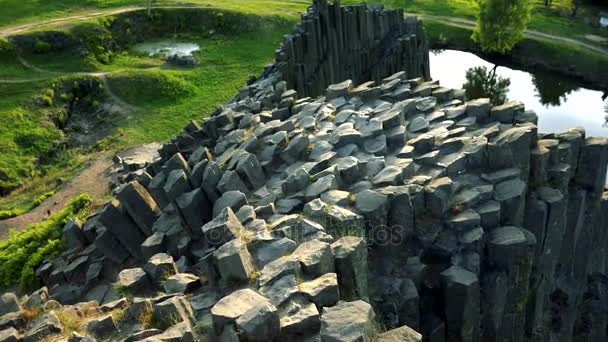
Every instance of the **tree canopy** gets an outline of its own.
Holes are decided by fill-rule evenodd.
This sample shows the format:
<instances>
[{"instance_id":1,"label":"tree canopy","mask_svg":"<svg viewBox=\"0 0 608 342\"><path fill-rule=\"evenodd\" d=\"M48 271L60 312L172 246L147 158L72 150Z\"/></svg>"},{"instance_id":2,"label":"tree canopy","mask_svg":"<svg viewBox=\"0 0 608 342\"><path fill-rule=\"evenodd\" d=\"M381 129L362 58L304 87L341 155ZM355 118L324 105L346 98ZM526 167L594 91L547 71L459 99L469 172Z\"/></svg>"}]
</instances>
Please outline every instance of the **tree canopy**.
<instances>
[{"instance_id":1,"label":"tree canopy","mask_svg":"<svg viewBox=\"0 0 608 342\"><path fill-rule=\"evenodd\" d=\"M492 105L500 105L507 101L507 95L510 84L511 83L509 78L504 78L496 75L496 71L497 65L492 70L488 71L487 67L474 67L467 70L466 75L466 81L463 85L467 99L488 98L491 100Z\"/></svg>"},{"instance_id":2,"label":"tree canopy","mask_svg":"<svg viewBox=\"0 0 608 342\"><path fill-rule=\"evenodd\" d=\"M489 52L496 52L504 54L509 51L521 40L529 22L531 17L531 7L528 0L478 0L480 10L476 28L471 38L479 44L484 51Z\"/></svg>"},{"instance_id":3,"label":"tree canopy","mask_svg":"<svg viewBox=\"0 0 608 342\"><path fill-rule=\"evenodd\" d=\"M534 74L532 80L537 92L537 97L539 97L542 104L546 106L557 106L561 105L562 101L565 101L568 95L579 88L573 84L573 83L551 75L549 74Z\"/></svg>"}]
</instances>

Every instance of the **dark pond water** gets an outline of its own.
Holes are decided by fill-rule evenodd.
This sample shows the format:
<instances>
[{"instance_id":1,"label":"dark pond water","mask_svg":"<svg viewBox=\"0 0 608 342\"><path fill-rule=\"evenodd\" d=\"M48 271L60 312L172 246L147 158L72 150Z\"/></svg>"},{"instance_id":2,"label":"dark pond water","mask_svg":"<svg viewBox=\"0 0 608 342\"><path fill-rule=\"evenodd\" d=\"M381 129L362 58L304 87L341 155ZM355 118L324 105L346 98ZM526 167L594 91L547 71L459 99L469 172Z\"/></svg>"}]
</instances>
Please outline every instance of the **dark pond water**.
<instances>
[{"instance_id":1,"label":"dark pond water","mask_svg":"<svg viewBox=\"0 0 608 342\"><path fill-rule=\"evenodd\" d=\"M505 94L509 100L515 100L523 102L527 108L535 111L539 118L539 132L559 132L572 127L581 126L585 128L588 136L608 136L608 126L606 122L608 111L608 99L603 99L605 93L580 87L575 81L567 80L557 76L534 74L498 65L496 69L496 76L510 79L510 84ZM466 73L470 68L482 66L489 70L493 69L495 65L471 53L452 50L445 50L430 54L431 75L434 80L439 80L441 85L452 88L462 88L466 80Z\"/></svg>"}]
</instances>

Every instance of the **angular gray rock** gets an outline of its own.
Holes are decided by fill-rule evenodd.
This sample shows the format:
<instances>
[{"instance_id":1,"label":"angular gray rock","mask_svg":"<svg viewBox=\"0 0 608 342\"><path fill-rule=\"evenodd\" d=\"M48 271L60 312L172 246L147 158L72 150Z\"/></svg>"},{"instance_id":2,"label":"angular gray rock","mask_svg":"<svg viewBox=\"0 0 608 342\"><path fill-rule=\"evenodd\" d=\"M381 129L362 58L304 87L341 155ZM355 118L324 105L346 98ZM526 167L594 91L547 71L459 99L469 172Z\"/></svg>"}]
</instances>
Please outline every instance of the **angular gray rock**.
<instances>
[{"instance_id":1,"label":"angular gray rock","mask_svg":"<svg viewBox=\"0 0 608 342\"><path fill-rule=\"evenodd\" d=\"M339 291L342 300L352 300L356 299L367 298L368 293L367 254L367 244L365 240L359 237L345 236L335 242L331 245L335 259L335 267L338 278Z\"/></svg>"},{"instance_id":2,"label":"angular gray rock","mask_svg":"<svg viewBox=\"0 0 608 342\"><path fill-rule=\"evenodd\" d=\"M211 312L213 321L213 325L217 334L221 334L225 326L236 322L237 319L253 308L260 307L267 304L271 305L267 298L248 288L235 291L221 299L211 308Z\"/></svg>"},{"instance_id":3,"label":"angular gray rock","mask_svg":"<svg viewBox=\"0 0 608 342\"><path fill-rule=\"evenodd\" d=\"M244 193L240 191L227 191L220 196L213 204L213 218L217 217L225 208L230 208L234 212L238 211L242 206L248 205L248 200Z\"/></svg>"},{"instance_id":4,"label":"angular gray rock","mask_svg":"<svg viewBox=\"0 0 608 342\"><path fill-rule=\"evenodd\" d=\"M103 338L108 338L118 333L119 331L113 318L112 315L107 315L102 317L94 319L88 322L86 326L87 331L92 335L96 337Z\"/></svg>"},{"instance_id":5,"label":"angular gray rock","mask_svg":"<svg viewBox=\"0 0 608 342\"><path fill-rule=\"evenodd\" d=\"M323 309L321 320L321 331L320 333L321 341L326 342L353 341L370 341L375 338L375 333L373 323L375 315L371 305L361 300L350 302L346 302L342 301L332 307Z\"/></svg>"},{"instance_id":6,"label":"angular gray rock","mask_svg":"<svg viewBox=\"0 0 608 342\"><path fill-rule=\"evenodd\" d=\"M19 303L19 298L15 294L11 292L7 292L0 296L0 316L10 313L17 312L21 310L21 306Z\"/></svg>"},{"instance_id":7,"label":"angular gray rock","mask_svg":"<svg viewBox=\"0 0 608 342\"><path fill-rule=\"evenodd\" d=\"M144 269L140 268L135 268L131 269L125 269L120 272L117 277L117 281L115 285L119 291L123 291L132 294L136 294L145 293L150 291L152 285L150 280Z\"/></svg>"},{"instance_id":8,"label":"angular gray rock","mask_svg":"<svg viewBox=\"0 0 608 342\"><path fill-rule=\"evenodd\" d=\"M174 260L170 255L163 253L159 253L152 256L144 266L143 269L148 276L150 280L156 284L161 285L161 283L169 277L175 275L177 272L177 268L175 264Z\"/></svg>"},{"instance_id":9,"label":"angular gray rock","mask_svg":"<svg viewBox=\"0 0 608 342\"><path fill-rule=\"evenodd\" d=\"M239 239L234 239L218 248L213 255L216 265L222 280L227 283L234 282L246 282L255 270L252 258L248 250L245 242Z\"/></svg>"},{"instance_id":10,"label":"angular gray rock","mask_svg":"<svg viewBox=\"0 0 608 342\"><path fill-rule=\"evenodd\" d=\"M218 247L238 236L242 235L245 229L240 222L230 207L226 207L212 220L204 225L202 228L203 233L210 245Z\"/></svg>"},{"instance_id":11,"label":"angular gray rock","mask_svg":"<svg viewBox=\"0 0 608 342\"><path fill-rule=\"evenodd\" d=\"M236 319L236 325L240 335L248 341L254 342L259 341L259 342L272 340L279 335L280 329L280 322L276 307L269 303L262 303L251 308L245 312Z\"/></svg>"},{"instance_id":12,"label":"angular gray rock","mask_svg":"<svg viewBox=\"0 0 608 342\"><path fill-rule=\"evenodd\" d=\"M166 293L171 294L177 293L178 294L183 295L191 293L196 290L202 286L202 284L199 277L193 274L183 273L177 273L167 278L164 283L163 287Z\"/></svg>"},{"instance_id":13,"label":"angular gray rock","mask_svg":"<svg viewBox=\"0 0 608 342\"><path fill-rule=\"evenodd\" d=\"M303 273L312 277L317 277L327 273L334 273L334 257L330 244L315 239L315 240L308 241L300 244L292 254L293 257L297 258L301 264Z\"/></svg>"},{"instance_id":14,"label":"angular gray rock","mask_svg":"<svg viewBox=\"0 0 608 342\"><path fill-rule=\"evenodd\" d=\"M160 209L153 197L150 194L139 182L133 181L125 186L118 194L117 197L130 216L143 232L148 236L152 234L152 228L153 224L158 218L160 214Z\"/></svg>"},{"instance_id":15,"label":"angular gray rock","mask_svg":"<svg viewBox=\"0 0 608 342\"><path fill-rule=\"evenodd\" d=\"M319 307L329 307L335 305L340 299L337 274L333 273L327 273L319 277L310 281L301 283L298 287L299 291L305 294L313 302Z\"/></svg>"}]
</instances>

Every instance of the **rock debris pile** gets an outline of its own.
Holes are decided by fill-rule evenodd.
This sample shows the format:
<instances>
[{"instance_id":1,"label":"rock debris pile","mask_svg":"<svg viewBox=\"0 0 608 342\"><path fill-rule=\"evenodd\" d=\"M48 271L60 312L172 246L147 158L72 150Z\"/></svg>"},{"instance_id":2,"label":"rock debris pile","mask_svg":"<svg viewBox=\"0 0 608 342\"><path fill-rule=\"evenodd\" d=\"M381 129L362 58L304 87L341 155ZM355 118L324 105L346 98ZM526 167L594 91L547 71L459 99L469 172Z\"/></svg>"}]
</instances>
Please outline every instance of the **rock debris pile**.
<instances>
[{"instance_id":1,"label":"rock debris pile","mask_svg":"<svg viewBox=\"0 0 608 342\"><path fill-rule=\"evenodd\" d=\"M54 260L47 261L36 271L46 287L21 299L10 293L0 297L0 341L34 340L67 332L65 318L68 313L86 323L69 337L71 341L112 340L141 341L547 341L551 340L606 341L608 196L604 191L608 159L608 139L586 137L581 128L547 135L537 131L535 114L516 101L493 107L487 98L465 102L463 90L448 89L401 71L375 82L358 83L348 80L327 86L324 91L308 98L290 87L282 58L201 123L193 122L159 150L160 159L130 174L116 191L116 198L84 223L69 222L62 233L70 249ZM41 315L29 321L24 314L33 307L41 308ZM385 12L371 11L373 19ZM358 13L356 8L339 13Z\"/></svg>"}]
</instances>

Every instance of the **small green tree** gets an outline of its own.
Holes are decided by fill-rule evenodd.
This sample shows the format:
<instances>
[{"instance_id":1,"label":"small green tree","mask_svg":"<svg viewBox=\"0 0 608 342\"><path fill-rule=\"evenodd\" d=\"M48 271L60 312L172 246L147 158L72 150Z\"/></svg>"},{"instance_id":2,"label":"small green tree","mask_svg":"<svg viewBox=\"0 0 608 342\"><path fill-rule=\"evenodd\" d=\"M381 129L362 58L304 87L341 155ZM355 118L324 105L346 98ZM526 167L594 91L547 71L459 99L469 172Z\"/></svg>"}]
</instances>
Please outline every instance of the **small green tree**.
<instances>
[{"instance_id":1,"label":"small green tree","mask_svg":"<svg viewBox=\"0 0 608 342\"><path fill-rule=\"evenodd\" d=\"M490 98L492 105L500 105L507 101L507 95L510 84L510 79L501 77L496 75L497 66L495 65L493 69L489 71L486 67L474 67L467 70L466 75L466 81L463 85L467 99L471 100L479 98Z\"/></svg>"},{"instance_id":2,"label":"small green tree","mask_svg":"<svg viewBox=\"0 0 608 342\"><path fill-rule=\"evenodd\" d=\"M478 0L480 10L477 25L472 36L473 40L480 45L484 52L497 52L503 54L509 51L521 40L529 22L531 17L531 8L528 0Z\"/></svg>"}]
</instances>

